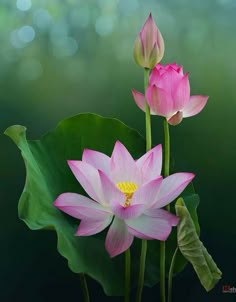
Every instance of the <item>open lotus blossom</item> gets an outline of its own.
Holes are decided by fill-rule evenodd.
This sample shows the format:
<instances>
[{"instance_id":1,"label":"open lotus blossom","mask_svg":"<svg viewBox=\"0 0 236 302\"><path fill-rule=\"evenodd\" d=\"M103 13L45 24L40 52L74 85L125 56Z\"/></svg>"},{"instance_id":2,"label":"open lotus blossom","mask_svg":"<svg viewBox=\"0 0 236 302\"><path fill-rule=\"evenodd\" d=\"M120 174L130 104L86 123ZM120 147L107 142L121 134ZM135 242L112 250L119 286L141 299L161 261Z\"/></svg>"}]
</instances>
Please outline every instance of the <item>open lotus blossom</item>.
<instances>
[{"instance_id":1,"label":"open lotus blossom","mask_svg":"<svg viewBox=\"0 0 236 302\"><path fill-rule=\"evenodd\" d=\"M154 69L153 69L149 78L149 85L146 92L146 98L149 105L151 114L165 117L170 125L178 125L182 120L184 118L193 116L199 113L204 107L208 99L208 96L200 95L196 95L190 96L190 86L188 77L188 73L183 74L183 67L175 63L162 66L161 64L157 64ZM135 101L139 108L145 111L145 96L134 89L132 92Z\"/></svg>"},{"instance_id":2,"label":"open lotus blossom","mask_svg":"<svg viewBox=\"0 0 236 302\"><path fill-rule=\"evenodd\" d=\"M83 151L82 161L70 160L68 162L70 168L77 179L90 198L81 195L76 193L64 193L59 196L54 203L57 208L70 215L81 220L80 224L75 234L78 236L89 236L100 232L110 225L106 238L105 246L111 257L118 255L128 249L131 245L135 236L144 239L151 239L166 240L170 233L173 226L178 225L178 217L165 210L161 209L179 196L179 195L194 177L192 173L176 173L164 179L160 176L162 164L162 148L160 144L135 161L123 144L117 141L112 152L111 158L102 153L88 149Z\"/></svg>"},{"instance_id":3,"label":"open lotus blossom","mask_svg":"<svg viewBox=\"0 0 236 302\"><path fill-rule=\"evenodd\" d=\"M160 62L164 54L164 41L162 36L153 19L151 14L150 14L138 35L134 44L134 58L137 64L142 67L146 68L151 69L159 62Z\"/></svg>"}]
</instances>

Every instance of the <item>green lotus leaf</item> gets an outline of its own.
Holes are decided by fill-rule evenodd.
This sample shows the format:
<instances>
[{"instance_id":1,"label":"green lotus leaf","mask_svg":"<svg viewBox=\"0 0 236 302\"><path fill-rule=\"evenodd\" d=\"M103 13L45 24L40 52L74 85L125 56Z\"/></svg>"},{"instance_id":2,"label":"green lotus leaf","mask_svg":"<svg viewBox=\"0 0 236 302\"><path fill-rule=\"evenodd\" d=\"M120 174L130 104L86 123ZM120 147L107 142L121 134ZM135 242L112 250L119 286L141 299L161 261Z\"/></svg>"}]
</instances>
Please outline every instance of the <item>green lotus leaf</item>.
<instances>
[{"instance_id":1,"label":"green lotus leaf","mask_svg":"<svg viewBox=\"0 0 236 302\"><path fill-rule=\"evenodd\" d=\"M88 237L81 237L73 236L78 225L79 221L61 212L53 206L53 202L62 192L74 192L86 195L84 191L71 172L67 164L67 160L78 160L82 159L82 153L85 148L93 149L104 153L110 156L116 141L120 140L127 148L134 158L138 158L145 153L145 140L138 132L128 127L118 120L99 116L94 114L81 114L61 121L56 128L45 135L39 140L26 140L26 128L22 126L11 126L5 132L16 144L20 150L26 166L26 180L24 189L19 201L18 212L21 219L33 230L48 229L55 230L58 240L57 248L60 254L68 260L68 264L71 270L76 273L85 273L99 282L107 295L123 295L124 287L124 255L120 255L114 258L110 258L104 247L104 241L107 231ZM159 280L159 241L148 241L148 249L145 276L145 285L153 287ZM131 271L132 285L136 286L138 273L140 252L140 240L136 239L131 247L132 263ZM191 186L184 193L189 210L196 225L198 225L196 211L198 200ZM167 243L166 258L168 267L177 244L175 229ZM178 255L176 262L176 271L181 271L186 263L184 256Z\"/></svg>"},{"instance_id":2,"label":"green lotus leaf","mask_svg":"<svg viewBox=\"0 0 236 302\"><path fill-rule=\"evenodd\" d=\"M195 191L192 183L191 182L181 195L185 200L185 203L188 210L194 223L197 234L201 233L200 232L200 228L198 220L197 212L197 208L199 204L200 200L199 195L195 193ZM168 276L169 269L175 249L177 246L177 228L173 228L171 234L168 239L166 243L166 248L169 252L166 255L166 265L167 267L166 272L166 276ZM174 269L174 273L178 273L182 271L185 267L187 263L185 257L181 254L179 250L178 250L176 255ZM175 215L176 213L175 206L175 202L171 202L171 210ZM174 249L171 248L173 247Z\"/></svg>"},{"instance_id":3,"label":"green lotus leaf","mask_svg":"<svg viewBox=\"0 0 236 302\"><path fill-rule=\"evenodd\" d=\"M177 233L178 245L181 252L186 259L192 264L194 269L197 274L200 281L203 287L208 291L210 291L214 287L221 277L222 273L221 272L199 238L194 224L190 214L184 202L183 198L179 198L176 203L176 213L180 218L180 222L177 227Z\"/></svg>"}]
</instances>

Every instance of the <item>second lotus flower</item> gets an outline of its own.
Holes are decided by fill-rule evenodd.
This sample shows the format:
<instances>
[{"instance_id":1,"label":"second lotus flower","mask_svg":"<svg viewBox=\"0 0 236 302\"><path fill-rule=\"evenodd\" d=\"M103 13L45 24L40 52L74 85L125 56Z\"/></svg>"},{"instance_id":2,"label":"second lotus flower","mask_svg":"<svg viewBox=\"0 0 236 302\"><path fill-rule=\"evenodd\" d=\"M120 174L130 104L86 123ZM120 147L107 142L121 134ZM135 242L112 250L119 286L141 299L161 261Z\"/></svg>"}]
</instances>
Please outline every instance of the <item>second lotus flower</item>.
<instances>
[{"instance_id":1,"label":"second lotus flower","mask_svg":"<svg viewBox=\"0 0 236 302\"><path fill-rule=\"evenodd\" d=\"M85 149L82 157L82 161L72 160L68 161L69 166L75 176L89 197L86 197L76 193L64 193L59 196L54 203L57 208L70 215L81 220L80 224L75 235L80 236L89 236L100 232L110 225L106 238L105 246L111 257L118 255L128 249L131 245L135 236L144 239L151 239L166 240L170 233L173 226L176 226L178 222L178 217L160 208L165 206L178 197L188 184L193 179L194 175L190 173L176 173L164 179L160 176L162 165L162 149L160 144L135 161L123 144L117 141L112 152L111 158L104 154L93 150Z\"/></svg>"},{"instance_id":2,"label":"second lotus flower","mask_svg":"<svg viewBox=\"0 0 236 302\"><path fill-rule=\"evenodd\" d=\"M193 116L199 113L204 108L209 96L199 95L190 96L190 86L188 77L188 73L183 74L183 67L179 66L175 63L164 65L157 64L150 74L148 88L146 92L146 98L150 108L151 114L158 115L165 117L170 125L178 125L182 120L184 118ZM139 108L145 111L145 96L134 89L132 92L135 101Z\"/></svg>"}]
</instances>

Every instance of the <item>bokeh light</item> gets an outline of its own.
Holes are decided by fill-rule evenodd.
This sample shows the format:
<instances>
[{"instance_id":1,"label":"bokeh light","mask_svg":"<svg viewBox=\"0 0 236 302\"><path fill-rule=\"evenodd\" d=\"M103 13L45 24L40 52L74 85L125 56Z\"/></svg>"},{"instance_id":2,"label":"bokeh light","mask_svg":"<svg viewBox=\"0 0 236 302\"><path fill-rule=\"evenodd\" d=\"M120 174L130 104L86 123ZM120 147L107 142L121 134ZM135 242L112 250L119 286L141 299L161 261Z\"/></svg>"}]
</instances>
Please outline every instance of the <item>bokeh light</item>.
<instances>
[{"instance_id":1,"label":"bokeh light","mask_svg":"<svg viewBox=\"0 0 236 302\"><path fill-rule=\"evenodd\" d=\"M52 21L52 18L48 11L45 9L39 8L41 9L36 9L33 13L33 20L35 25L41 30L47 30L50 25Z\"/></svg>"},{"instance_id":2,"label":"bokeh light","mask_svg":"<svg viewBox=\"0 0 236 302\"><path fill-rule=\"evenodd\" d=\"M23 43L28 43L32 41L35 37L35 31L33 27L28 25L26 25L22 26L19 30L18 28L17 33L19 40Z\"/></svg>"},{"instance_id":3,"label":"bokeh light","mask_svg":"<svg viewBox=\"0 0 236 302\"><path fill-rule=\"evenodd\" d=\"M101 16L97 18L95 25L96 31L99 35L104 36L106 36L112 33L115 25L115 21L114 17L110 16Z\"/></svg>"},{"instance_id":4,"label":"bokeh light","mask_svg":"<svg viewBox=\"0 0 236 302\"><path fill-rule=\"evenodd\" d=\"M31 5L31 0L17 0L16 5L18 9L22 11L26 11L30 9L32 4Z\"/></svg>"}]
</instances>

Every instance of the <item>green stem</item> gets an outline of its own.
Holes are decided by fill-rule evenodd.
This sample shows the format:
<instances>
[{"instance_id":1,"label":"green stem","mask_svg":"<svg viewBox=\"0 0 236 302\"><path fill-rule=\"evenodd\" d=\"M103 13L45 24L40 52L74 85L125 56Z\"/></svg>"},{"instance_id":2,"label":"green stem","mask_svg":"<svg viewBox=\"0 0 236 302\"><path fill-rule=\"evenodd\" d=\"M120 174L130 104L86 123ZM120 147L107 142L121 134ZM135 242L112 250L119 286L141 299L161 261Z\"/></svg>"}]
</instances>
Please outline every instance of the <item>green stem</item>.
<instances>
[{"instance_id":1,"label":"green stem","mask_svg":"<svg viewBox=\"0 0 236 302\"><path fill-rule=\"evenodd\" d=\"M166 300L165 281L165 260L166 248L165 241L161 241L163 242L160 242L160 286L161 302L165 302ZM170 139L168 122L164 118L164 177L165 177L169 176L170 164ZM169 205L165 208L169 211L170 211L170 207Z\"/></svg>"},{"instance_id":2,"label":"green stem","mask_svg":"<svg viewBox=\"0 0 236 302\"><path fill-rule=\"evenodd\" d=\"M172 298L172 281L174 268L176 256L178 251L178 246L175 250L174 254L173 255L170 267L168 281L168 302L171 302Z\"/></svg>"},{"instance_id":3,"label":"green stem","mask_svg":"<svg viewBox=\"0 0 236 302\"><path fill-rule=\"evenodd\" d=\"M164 177L165 177L169 176L170 164L170 142L169 127L168 123L165 118L164 121Z\"/></svg>"},{"instance_id":4,"label":"green stem","mask_svg":"<svg viewBox=\"0 0 236 302\"><path fill-rule=\"evenodd\" d=\"M164 117L164 177L165 177L169 176L170 168L170 141L169 126L167 121ZM170 205L167 205L166 209L169 211L170 211Z\"/></svg>"},{"instance_id":5,"label":"green stem","mask_svg":"<svg viewBox=\"0 0 236 302\"><path fill-rule=\"evenodd\" d=\"M142 240L141 254L140 261L140 269L139 274L138 287L137 291L136 302L141 302L142 298L142 293L144 281L145 265L146 258L147 246L147 242L146 240Z\"/></svg>"},{"instance_id":6,"label":"green stem","mask_svg":"<svg viewBox=\"0 0 236 302\"><path fill-rule=\"evenodd\" d=\"M146 151L148 151L150 150L152 146L151 129L151 120L150 109L148 104L146 101L145 106L145 115L146 133ZM149 69L144 69L144 89L145 93L148 86L149 76Z\"/></svg>"},{"instance_id":7,"label":"green stem","mask_svg":"<svg viewBox=\"0 0 236 302\"><path fill-rule=\"evenodd\" d=\"M84 273L80 273L80 281L83 293L84 302L90 302L89 293L87 285L86 278Z\"/></svg>"},{"instance_id":8,"label":"green stem","mask_svg":"<svg viewBox=\"0 0 236 302\"><path fill-rule=\"evenodd\" d=\"M160 288L161 302L165 302L166 301L165 284L165 241L161 241L160 244Z\"/></svg>"},{"instance_id":9,"label":"green stem","mask_svg":"<svg viewBox=\"0 0 236 302\"><path fill-rule=\"evenodd\" d=\"M136 298L136 302L141 302L144 283L145 268L147 249L147 242L146 240L142 240L141 252L140 261L139 277L138 282L137 294ZM152 146L151 131L151 122L150 109L148 104L146 101L145 106L145 115L146 135L146 151L150 150ZM144 71L144 92L146 95L147 86L148 88L149 76L150 70L145 68Z\"/></svg>"},{"instance_id":10,"label":"green stem","mask_svg":"<svg viewBox=\"0 0 236 302\"><path fill-rule=\"evenodd\" d=\"M127 251L126 249L125 256L125 298L124 300L125 302L129 302L130 292L130 262L131 264L130 257L131 259L130 253L130 249L128 249Z\"/></svg>"}]
</instances>

